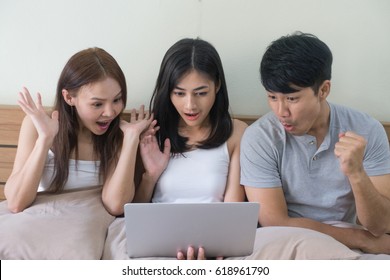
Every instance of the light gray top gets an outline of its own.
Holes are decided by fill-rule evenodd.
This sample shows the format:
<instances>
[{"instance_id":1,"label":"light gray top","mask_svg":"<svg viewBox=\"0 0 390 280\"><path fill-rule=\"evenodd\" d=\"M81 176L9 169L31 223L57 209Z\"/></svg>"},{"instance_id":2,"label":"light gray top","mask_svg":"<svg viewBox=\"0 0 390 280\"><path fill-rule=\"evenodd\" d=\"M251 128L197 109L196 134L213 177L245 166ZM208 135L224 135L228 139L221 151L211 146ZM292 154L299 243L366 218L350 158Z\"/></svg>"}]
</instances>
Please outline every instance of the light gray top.
<instances>
[{"instance_id":1,"label":"light gray top","mask_svg":"<svg viewBox=\"0 0 390 280\"><path fill-rule=\"evenodd\" d=\"M370 176L390 174L390 155L388 139L381 123L368 115L349 108L334 104L330 104L330 125L329 130L321 146L317 150L316 138L310 135L294 136L286 132L276 116L271 112L262 117L246 129L241 142L241 184L250 187L263 188L282 187L287 204L290 217L305 217L320 221L342 221L354 223L356 218L356 212L354 199L350 184L346 176L342 173L338 160L334 154L335 143L339 140L339 132L352 131L362 136L367 140L367 144L363 163L366 173Z\"/></svg>"}]
</instances>

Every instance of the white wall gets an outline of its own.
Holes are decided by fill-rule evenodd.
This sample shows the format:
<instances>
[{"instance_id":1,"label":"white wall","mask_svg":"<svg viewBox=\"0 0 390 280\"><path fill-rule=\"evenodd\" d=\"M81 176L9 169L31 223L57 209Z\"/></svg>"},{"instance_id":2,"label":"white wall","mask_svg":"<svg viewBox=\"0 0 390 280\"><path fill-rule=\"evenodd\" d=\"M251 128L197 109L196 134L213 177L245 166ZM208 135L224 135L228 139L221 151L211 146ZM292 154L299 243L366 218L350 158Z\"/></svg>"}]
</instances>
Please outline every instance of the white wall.
<instances>
[{"instance_id":1,"label":"white wall","mask_svg":"<svg viewBox=\"0 0 390 280\"><path fill-rule=\"evenodd\" d=\"M298 30L315 34L329 45L334 55L332 92L328 100L360 109L383 121L390 121L390 0L188 0L0 0L0 104L17 104L17 93L24 84L33 92L40 91L43 95L45 106L52 106L58 75L71 55L84 48L95 46L103 47L116 58L126 75L129 89L128 108L137 107L141 104L149 104L161 60L166 50L175 42L184 37L200 37L211 42L218 50L223 61L230 94L232 112L236 114L263 114L268 111L264 90L260 84L258 70L261 57L267 45L279 37Z\"/></svg>"}]
</instances>

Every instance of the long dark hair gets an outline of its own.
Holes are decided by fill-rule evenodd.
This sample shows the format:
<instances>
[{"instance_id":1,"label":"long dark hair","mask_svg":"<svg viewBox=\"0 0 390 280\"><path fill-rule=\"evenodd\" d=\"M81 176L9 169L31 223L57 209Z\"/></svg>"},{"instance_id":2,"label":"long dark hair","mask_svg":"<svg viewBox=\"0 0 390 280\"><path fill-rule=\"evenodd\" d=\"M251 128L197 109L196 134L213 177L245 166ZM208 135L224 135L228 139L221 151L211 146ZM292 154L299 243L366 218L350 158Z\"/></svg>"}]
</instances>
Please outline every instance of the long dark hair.
<instances>
[{"instance_id":1,"label":"long dark hair","mask_svg":"<svg viewBox=\"0 0 390 280\"><path fill-rule=\"evenodd\" d=\"M209 116L211 127L211 131L209 137L200 143L197 148L206 149L215 148L226 142L232 132L232 120L229 111L229 102L227 88L221 60L215 48L209 43L200 39L182 39L169 48L162 61L156 84L150 104L150 107L160 128L157 133L157 138L162 151L165 138L169 138L171 142L171 153L182 153L189 149L186 143L188 138L179 135L178 131L178 127L180 116L171 101L170 96L174 88L182 77L190 71L195 70L208 76L219 88L215 101L210 111Z\"/></svg>"},{"instance_id":2,"label":"long dark hair","mask_svg":"<svg viewBox=\"0 0 390 280\"><path fill-rule=\"evenodd\" d=\"M72 96L76 96L80 88L85 85L102 80L107 77L112 78L118 82L121 88L121 94L123 103L125 108L127 97L127 90L125 77L120 67L114 58L103 49L94 47L83 50L73 55L66 64L61 74L57 85L56 96L54 107L59 113L59 131L54 140L52 150L54 154L54 161L55 173L50 186L51 191L57 192L63 189L69 173L69 161L72 150L75 151L76 161L78 158L78 135L79 125L76 110L65 102L62 93L63 89L67 90ZM123 134L119 127L120 115L112 121L107 132L102 135L93 135L92 139L94 152L97 160L100 160L100 165L99 174L104 181L106 179L110 166L118 161L120 148L123 140Z\"/></svg>"}]
</instances>

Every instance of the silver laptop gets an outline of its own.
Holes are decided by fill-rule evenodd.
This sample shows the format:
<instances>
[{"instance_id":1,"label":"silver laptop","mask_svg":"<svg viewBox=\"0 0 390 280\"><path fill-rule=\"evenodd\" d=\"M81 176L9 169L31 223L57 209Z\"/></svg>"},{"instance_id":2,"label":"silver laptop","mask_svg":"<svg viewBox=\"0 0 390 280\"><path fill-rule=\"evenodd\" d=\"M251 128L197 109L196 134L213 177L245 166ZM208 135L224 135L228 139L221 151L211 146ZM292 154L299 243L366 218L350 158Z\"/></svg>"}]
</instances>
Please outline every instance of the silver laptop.
<instances>
[{"instance_id":1,"label":"silver laptop","mask_svg":"<svg viewBox=\"0 0 390 280\"><path fill-rule=\"evenodd\" d=\"M198 247L204 247L207 257L233 257L250 255L253 250L259 211L259 204L252 202L223 202L219 203L130 203L125 205L125 218L128 256L132 258L147 257L176 257L179 250L186 254L188 246L193 246L197 252Z\"/></svg>"}]
</instances>

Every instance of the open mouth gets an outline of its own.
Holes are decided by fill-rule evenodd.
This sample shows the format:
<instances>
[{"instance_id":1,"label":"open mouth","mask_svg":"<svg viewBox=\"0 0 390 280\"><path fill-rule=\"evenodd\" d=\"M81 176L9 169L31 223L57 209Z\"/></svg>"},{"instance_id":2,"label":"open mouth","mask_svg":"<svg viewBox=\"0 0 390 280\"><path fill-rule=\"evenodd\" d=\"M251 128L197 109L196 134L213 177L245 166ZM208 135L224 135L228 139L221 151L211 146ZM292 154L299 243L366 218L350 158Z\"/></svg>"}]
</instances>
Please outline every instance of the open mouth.
<instances>
[{"instance_id":1,"label":"open mouth","mask_svg":"<svg viewBox=\"0 0 390 280\"><path fill-rule=\"evenodd\" d=\"M185 113L185 117L186 115L187 119L192 120L194 120L198 118L199 114L200 113Z\"/></svg>"},{"instance_id":2,"label":"open mouth","mask_svg":"<svg viewBox=\"0 0 390 280\"><path fill-rule=\"evenodd\" d=\"M283 126L287 131L291 131L294 127L293 125L287 123L281 122L281 123Z\"/></svg>"},{"instance_id":3,"label":"open mouth","mask_svg":"<svg viewBox=\"0 0 390 280\"><path fill-rule=\"evenodd\" d=\"M100 121L96 122L98 125L102 130L106 130L109 126L111 122L112 121Z\"/></svg>"}]
</instances>

